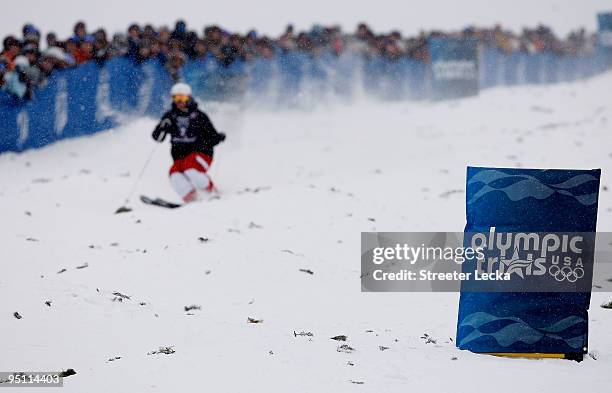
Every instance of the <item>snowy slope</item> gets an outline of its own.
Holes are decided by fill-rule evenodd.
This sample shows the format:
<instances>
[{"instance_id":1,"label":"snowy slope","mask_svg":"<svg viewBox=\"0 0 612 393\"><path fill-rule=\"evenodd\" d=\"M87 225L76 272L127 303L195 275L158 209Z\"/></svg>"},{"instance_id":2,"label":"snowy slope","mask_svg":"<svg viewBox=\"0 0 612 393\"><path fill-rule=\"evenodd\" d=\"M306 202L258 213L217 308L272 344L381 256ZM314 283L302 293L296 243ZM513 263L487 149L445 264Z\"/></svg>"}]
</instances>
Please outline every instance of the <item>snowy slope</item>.
<instances>
[{"instance_id":1,"label":"snowy slope","mask_svg":"<svg viewBox=\"0 0 612 393\"><path fill-rule=\"evenodd\" d=\"M155 120L141 119L117 130L82 139L65 141L37 151L0 155L0 267L0 335L3 339L0 370L52 370L75 368L77 375L66 379L62 392L282 392L404 392L408 391L463 392L574 391L582 385L592 392L608 392L612 383L612 312L599 307L611 294L593 294L589 348L596 356L579 363L555 360L504 359L458 351L454 346L458 294L360 293L360 231L461 231L464 225L465 165L602 168L604 190L600 198L599 231L612 231L612 202L609 189L612 182L612 105L609 99L612 73L591 80L563 85L496 89L483 92L480 97L441 103L380 103L363 101L305 111L270 112L211 107L211 117L230 137L218 150L213 172L223 198L169 211L131 202L132 214L112 215L122 203L154 144L148 136ZM168 146L159 147L136 192L174 199L165 175L170 163ZM329 337L346 334L353 353L337 352L338 343ZM146 355L162 346L173 346L175 353ZM435 345L420 338L425 332L438 341ZM132 297L118 302L114 291ZM188 313L183 308L193 304L202 308ZM247 324L248 317L264 320L259 324ZM294 332L311 332L313 336L294 336Z\"/></svg>"}]
</instances>

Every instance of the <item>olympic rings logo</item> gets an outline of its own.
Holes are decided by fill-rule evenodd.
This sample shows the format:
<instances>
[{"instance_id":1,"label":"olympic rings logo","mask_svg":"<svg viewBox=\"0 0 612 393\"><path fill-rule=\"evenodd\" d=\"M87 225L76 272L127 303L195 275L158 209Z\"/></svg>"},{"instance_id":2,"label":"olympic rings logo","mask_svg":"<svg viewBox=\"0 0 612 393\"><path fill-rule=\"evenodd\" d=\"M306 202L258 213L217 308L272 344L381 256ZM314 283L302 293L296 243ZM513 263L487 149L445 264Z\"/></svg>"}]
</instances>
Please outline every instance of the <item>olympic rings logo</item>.
<instances>
[{"instance_id":1,"label":"olympic rings logo","mask_svg":"<svg viewBox=\"0 0 612 393\"><path fill-rule=\"evenodd\" d=\"M583 268L579 267L571 268L573 267L567 266L560 267L555 264L550 266L548 270L550 275L554 277L557 281L561 282L566 280L571 283L573 283L580 279L584 276L584 272Z\"/></svg>"}]
</instances>

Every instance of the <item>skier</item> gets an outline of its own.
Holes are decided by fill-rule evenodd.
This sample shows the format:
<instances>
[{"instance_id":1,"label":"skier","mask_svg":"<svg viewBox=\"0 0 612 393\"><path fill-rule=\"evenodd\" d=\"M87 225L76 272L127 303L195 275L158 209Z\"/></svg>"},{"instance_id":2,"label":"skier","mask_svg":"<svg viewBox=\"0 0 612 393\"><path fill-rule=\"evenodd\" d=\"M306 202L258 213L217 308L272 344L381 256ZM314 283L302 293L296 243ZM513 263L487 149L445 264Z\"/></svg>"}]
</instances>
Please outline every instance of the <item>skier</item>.
<instances>
[{"instance_id":1,"label":"skier","mask_svg":"<svg viewBox=\"0 0 612 393\"><path fill-rule=\"evenodd\" d=\"M214 147L226 139L225 134L217 131L206 114L198 109L198 105L192 96L192 91L190 86L184 83L177 83L170 89L173 103L170 111L166 112L152 134L153 139L161 143L169 133L171 144L171 153L174 163L170 169L169 174L172 187L186 203L197 200L198 190L210 193L215 191L215 187L207 172L212 164Z\"/></svg>"}]
</instances>

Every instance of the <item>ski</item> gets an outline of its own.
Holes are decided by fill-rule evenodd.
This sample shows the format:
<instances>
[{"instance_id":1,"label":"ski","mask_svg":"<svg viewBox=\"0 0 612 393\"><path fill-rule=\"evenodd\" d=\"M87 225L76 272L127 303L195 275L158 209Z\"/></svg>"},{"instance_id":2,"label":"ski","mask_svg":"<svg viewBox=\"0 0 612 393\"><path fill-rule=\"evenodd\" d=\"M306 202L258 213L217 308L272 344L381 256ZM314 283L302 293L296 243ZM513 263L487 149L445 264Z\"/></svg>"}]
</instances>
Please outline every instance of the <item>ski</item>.
<instances>
[{"instance_id":1,"label":"ski","mask_svg":"<svg viewBox=\"0 0 612 393\"><path fill-rule=\"evenodd\" d=\"M180 207L184 205L181 204L173 203L160 198L153 199L143 195L141 195L140 200L145 204L161 207L171 209L175 209Z\"/></svg>"}]
</instances>

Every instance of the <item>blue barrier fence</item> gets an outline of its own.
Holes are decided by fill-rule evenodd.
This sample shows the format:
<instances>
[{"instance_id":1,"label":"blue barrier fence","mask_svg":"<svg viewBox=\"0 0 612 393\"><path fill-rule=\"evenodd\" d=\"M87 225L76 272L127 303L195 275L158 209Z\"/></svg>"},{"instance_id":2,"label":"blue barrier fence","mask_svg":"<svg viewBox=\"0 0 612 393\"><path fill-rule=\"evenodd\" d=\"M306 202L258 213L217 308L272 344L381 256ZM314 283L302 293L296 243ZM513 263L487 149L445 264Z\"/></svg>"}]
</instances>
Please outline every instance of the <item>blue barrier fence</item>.
<instances>
[{"instance_id":1,"label":"blue barrier fence","mask_svg":"<svg viewBox=\"0 0 612 393\"><path fill-rule=\"evenodd\" d=\"M167 94L172 83L171 78L162 65L154 60L138 65L126 58L115 58L100 66L92 62L73 69L57 72L50 77L46 85L37 89L31 102L20 102L0 90L0 152L37 148L62 139L90 134L116 126L127 116L159 116L167 105ZM224 100L241 99L251 102L264 102L277 106L293 106L308 98L318 99L323 96L350 97L359 91L384 99L395 100L432 98L431 70L429 64L405 58L393 60L380 58L366 59L354 54L312 56L303 52L278 53L274 59L257 59L247 63L238 60L226 68L211 57L190 62L181 69L182 78L193 86L195 95L204 100ZM480 88L508 85L552 83L586 78L603 71L609 66L609 58L601 51L591 57L565 57L547 53L534 55L519 53L508 55L493 49L482 48L480 52L479 77Z\"/></svg>"},{"instance_id":2,"label":"blue barrier fence","mask_svg":"<svg viewBox=\"0 0 612 393\"><path fill-rule=\"evenodd\" d=\"M0 152L9 151L22 151L26 149L40 147L62 139L91 134L114 127L127 115L158 115L166 104L165 97L171 85L171 80L164 68L156 62L137 65L125 58L117 58L109 61L101 67L92 62L72 69L57 72L50 77L45 86L38 88L33 99L27 102L20 101L5 93L0 91Z\"/></svg>"}]
</instances>

